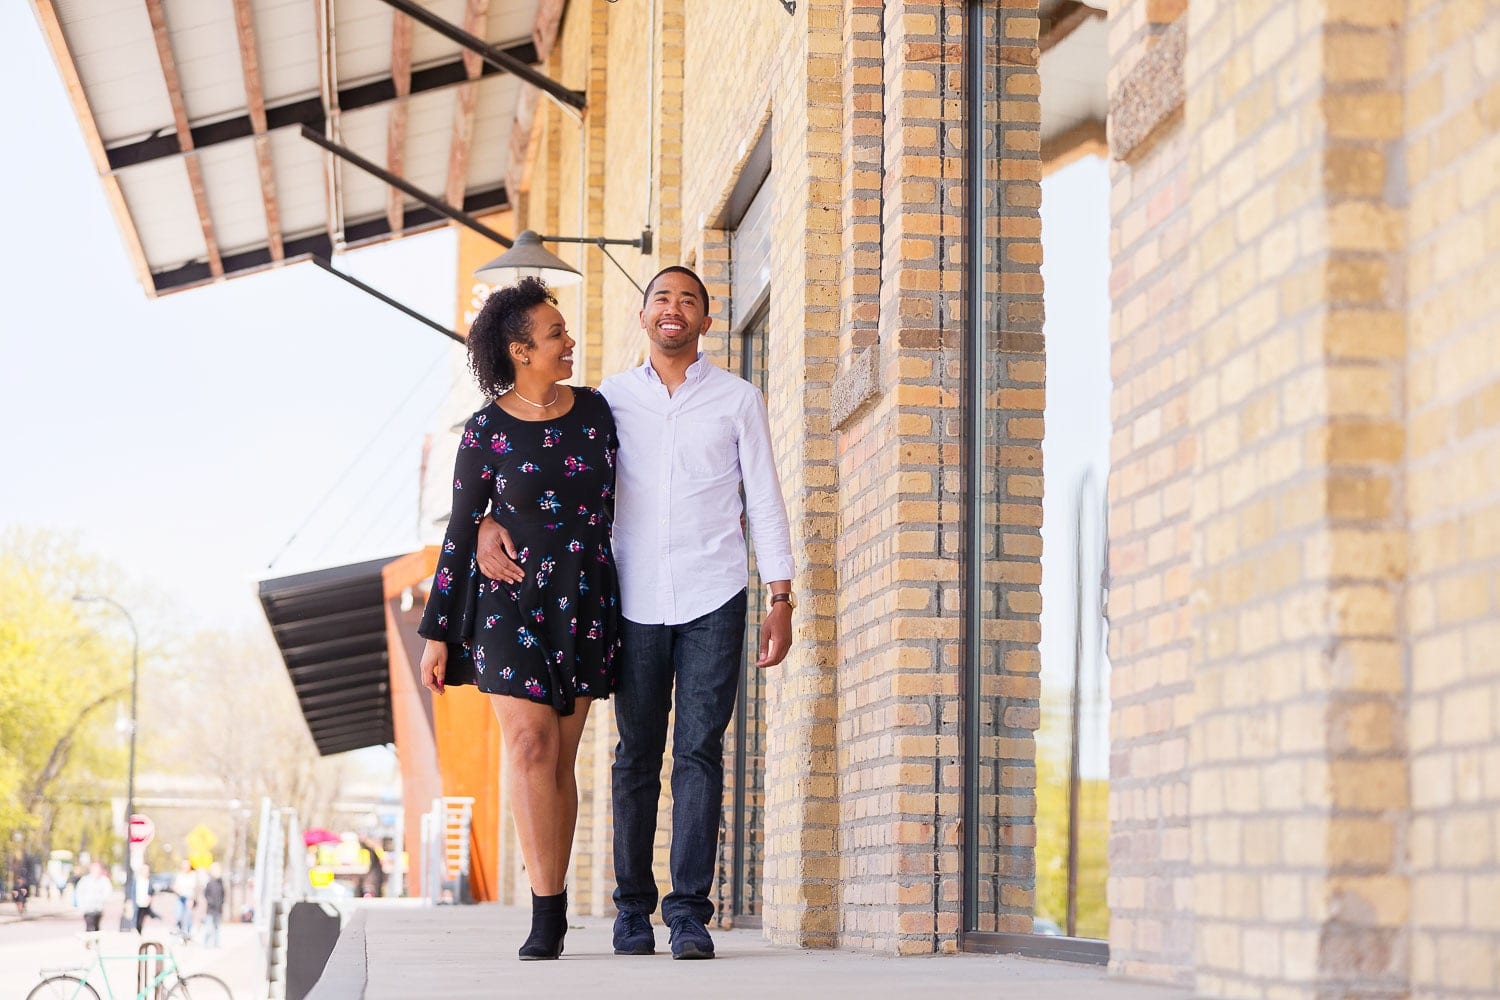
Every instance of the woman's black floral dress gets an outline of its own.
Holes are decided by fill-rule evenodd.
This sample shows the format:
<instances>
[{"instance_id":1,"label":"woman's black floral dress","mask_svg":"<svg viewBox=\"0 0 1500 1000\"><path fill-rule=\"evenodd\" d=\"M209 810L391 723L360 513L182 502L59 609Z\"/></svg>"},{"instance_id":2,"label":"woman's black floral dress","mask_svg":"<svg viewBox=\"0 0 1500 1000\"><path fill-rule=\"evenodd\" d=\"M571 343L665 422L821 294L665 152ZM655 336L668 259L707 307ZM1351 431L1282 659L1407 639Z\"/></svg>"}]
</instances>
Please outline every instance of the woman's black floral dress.
<instances>
[{"instance_id":1,"label":"woman's black floral dress","mask_svg":"<svg viewBox=\"0 0 1500 1000\"><path fill-rule=\"evenodd\" d=\"M619 644L618 582L610 541L614 510L615 462L618 445L614 422L605 399L593 388L575 387L575 404L566 415L547 421L525 421L512 416L492 402L467 421L456 458L452 512L419 634L449 644L445 684L476 684L480 690L550 704L562 715L573 714L575 696L607 697L615 687L615 659ZM515 586L491 580L479 573L475 556L478 527L488 510L509 530L527 579Z\"/></svg>"}]
</instances>

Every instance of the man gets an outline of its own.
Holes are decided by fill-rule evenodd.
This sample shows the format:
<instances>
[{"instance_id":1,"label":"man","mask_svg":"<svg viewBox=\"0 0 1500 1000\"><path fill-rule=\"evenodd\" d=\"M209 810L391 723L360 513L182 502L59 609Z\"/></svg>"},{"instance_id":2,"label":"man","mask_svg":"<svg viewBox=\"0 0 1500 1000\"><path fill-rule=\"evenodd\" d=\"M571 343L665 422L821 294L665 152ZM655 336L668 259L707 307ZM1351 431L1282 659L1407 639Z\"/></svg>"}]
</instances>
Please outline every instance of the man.
<instances>
[{"instance_id":1,"label":"man","mask_svg":"<svg viewBox=\"0 0 1500 1000\"><path fill-rule=\"evenodd\" d=\"M103 910L113 892L113 885L102 864L94 861L90 866L88 873L79 879L75 890L77 907L82 912L85 922L85 933L99 932Z\"/></svg>"},{"instance_id":2,"label":"man","mask_svg":"<svg viewBox=\"0 0 1500 1000\"><path fill-rule=\"evenodd\" d=\"M220 927L226 894L225 886L221 876L221 866L216 862L209 865L208 878L203 888L204 910L204 924L202 935L205 946L217 949L220 945Z\"/></svg>"},{"instance_id":3,"label":"man","mask_svg":"<svg viewBox=\"0 0 1500 1000\"><path fill-rule=\"evenodd\" d=\"M699 352L699 339L711 326L707 291L694 271L674 265L658 273L645 290L639 321L651 345L646 364L606 379L600 387L613 412L619 439L614 547L621 585L623 642L615 714L620 736L612 772L616 887L615 954L653 955L656 943L650 921L658 896L652 865L661 768L675 683L670 868L672 890L661 904L674 959L710 959L715 953L706 925L715 910L710 899L723 791L722 743L735 703L746 622L747 559L741 510L755 541L759 569L773 596L762 625L757 668L782 663L790 645L793 571L787 515L775 469L765 403L756 388L721 369ZM491 579L519 581L508 532L487 518L478 540L478 566Z\"/></svg>"}]
</instances>

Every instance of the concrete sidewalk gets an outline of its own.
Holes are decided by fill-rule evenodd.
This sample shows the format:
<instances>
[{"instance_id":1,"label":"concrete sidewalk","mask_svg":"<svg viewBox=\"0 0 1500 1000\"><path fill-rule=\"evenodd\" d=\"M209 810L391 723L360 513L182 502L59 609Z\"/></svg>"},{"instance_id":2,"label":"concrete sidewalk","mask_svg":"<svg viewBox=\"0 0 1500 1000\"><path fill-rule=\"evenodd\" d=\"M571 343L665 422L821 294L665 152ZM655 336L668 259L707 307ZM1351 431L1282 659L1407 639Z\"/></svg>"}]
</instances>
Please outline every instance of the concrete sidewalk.
<instances>
[{"instance_id":1,"label":"concrete sidewalk","mask_svg":"<svg viewBox=\"0 0 1500 1000\"><path fill-rule=\"evenodd\" d=\"M519 962L515 953L529 928L529 912L517 908L482 905L415 909L366 908L355 912L310 1000L412 1000L429 996L452 1000L523 996L581 997L808 998L827 1000L883 998L950 1000L973 997L1036 998L1046 1000L1187 1000L1187 991L1107 980L1101 968L1001 956L965 955L901 959L847 951L811 951L772 947L757 930L714 931L718 958L710 962L678 962L671 960L665 928L657 928L658 954L650 957L617 957L612 954L609 921L586 917L568 933L564 957L558 962Z\"/></svg>"}]
</instances>

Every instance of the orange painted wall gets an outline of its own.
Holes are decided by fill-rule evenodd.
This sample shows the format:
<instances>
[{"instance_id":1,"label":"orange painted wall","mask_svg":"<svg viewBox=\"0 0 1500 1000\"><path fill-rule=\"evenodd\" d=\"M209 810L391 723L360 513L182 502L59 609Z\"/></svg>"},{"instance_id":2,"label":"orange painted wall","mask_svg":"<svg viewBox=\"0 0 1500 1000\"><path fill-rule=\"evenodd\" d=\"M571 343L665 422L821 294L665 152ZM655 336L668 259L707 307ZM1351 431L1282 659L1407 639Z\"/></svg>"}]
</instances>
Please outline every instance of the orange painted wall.
<instances>
[{"instance_id":1,"label":"orange painted wall","mask_svg":"<svg viewBox=\"0 0 1500 1000\"><path fill-rule=\"evenodd\" d=\"M402 628L393 611L393 598L434 572L437 556L436 546L394 561L382 570L389 664L390 694L397 753L401 776L404 820L404 845L409 861L407 892L413 896L421 895L425 889L420 883L420 817L430 806L432 799L443 794L437 747L425 703L429 695L416 682L415 663L411 662Z\"/></svg>"},{"instance_id":2,"label":"orange painted wall","mask_svg":"<svg viewBox=\"0 0 1500 1000\"><path fill-rule=\"evenodd\" d=\"M500 728L489 703L489 697L473 686L449 687L442 696L434 698L434 727L444 795L473 796L474 802L471 829L471 891L476 901L492 901L497 898L499 845L499 778L501 762Z\"/></svg>"}]
</instances>

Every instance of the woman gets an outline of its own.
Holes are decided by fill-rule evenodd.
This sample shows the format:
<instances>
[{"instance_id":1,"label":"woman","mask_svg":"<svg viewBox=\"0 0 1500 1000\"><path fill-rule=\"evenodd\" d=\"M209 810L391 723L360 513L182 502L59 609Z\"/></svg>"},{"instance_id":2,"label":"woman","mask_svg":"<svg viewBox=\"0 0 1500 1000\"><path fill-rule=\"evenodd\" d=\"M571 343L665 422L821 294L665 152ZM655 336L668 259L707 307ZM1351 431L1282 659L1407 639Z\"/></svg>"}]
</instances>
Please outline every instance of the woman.
<instances>
[{"instance_id":1,"label":"woman","mask_svg":"<svg viewBox=\"0 0 1500 1000\"><path fill-rule=\"evenodd\" d=\"M419 633L427 639L421 662L422 683L439 696L448 684L472 683L488 694L500 724L518 837L532 889L533 929L518 953L523 960L559 958L567 928L565 880L577 817L576 753L592 699L607 697L614 688L618 627L618 587L609 534L613 519L616 436L608 405L594 389L563 385L572 374L573 341L546 285L537 278L493 292L471 326L468 341L470 366L482 391L494 399L466 422L456 461L452 513ZM474 556L478 526L488 512L503 520L513 539L513 578L493 581L479 574Z\"/></svg>"}]
</instances>

